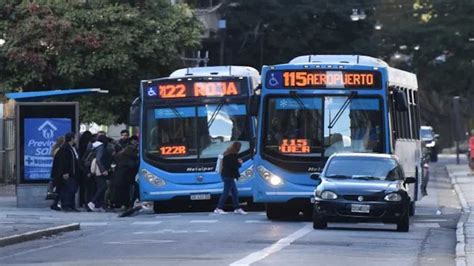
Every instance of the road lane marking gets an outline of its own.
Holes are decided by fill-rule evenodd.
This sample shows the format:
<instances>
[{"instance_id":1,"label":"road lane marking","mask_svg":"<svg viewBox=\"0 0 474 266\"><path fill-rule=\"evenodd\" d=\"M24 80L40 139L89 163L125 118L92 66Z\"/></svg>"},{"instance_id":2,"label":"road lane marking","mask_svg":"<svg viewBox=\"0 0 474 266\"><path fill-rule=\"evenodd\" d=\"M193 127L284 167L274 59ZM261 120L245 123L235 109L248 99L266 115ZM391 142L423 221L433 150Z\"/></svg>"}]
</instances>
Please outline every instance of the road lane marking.
<instances>
[{"instance_id":1,"label":"road lane marking","mask_svg":"<svg viewBox=\"0 0 474 266\"><path fill-rule=\"evenodd\" d=\"M107 224L107 222L82 222L81 221L80 226L106 226Z\"/></svg>"},{"instance_id":2,"label":"road lane marking","mask_svg":"<svg viewBox=\"0 0 474 266\"><path fill-rule=\"evenodd\" d=\"M190 223L215 223L219 220L191 220Z\"/></svg>"},{"instance_id":3,"label":"road lane marking","mask_svg":"<svg viewBox=\"0 0 474 266\"><path fill-rule=\"evenodd\" d=\"M438 223L415 223L413 224L415 227L424 228L438 228L440 227Z\"/></svg>"},{"instance_id":4,"label":"road lane marking","mask_svg":"<svg viewBox=\"0 0 474 266\"><path fill-rule=\"evenodd\" d=\"M250 254L242 259L241 259L229 265L234 266L238 266L249 265L265 258L272 254L277 252L286 247L296 240L304 236L310 232L313 231L312 224L309 224L290 235L278 241L272 245L266 248L256 252Z\"/></svg>"},{"instance_id":5,"label":"road lane marking","mask_svg":"<svg viewBox=\"0 0 474 266\"><path fill-rule=\"evenodd\" d=\"M161 221L136 221L138 222L133 222L132 225L155 225L160 224L163 222Z\"/></svg>"},{"instance_id":6,"label":"road lane marking","mask_svg":"<svg viewBox=\"0 0 474 266\"><path fill-rule=\"evenodd\" d=\"M265 220L246 220L245 223L271 223L271 221Z\"/></svg>"},{"instance_id":7,"label":"road lane marking","mask_svg":"<svg viewBox=\"0 0 474 266\"><path fill-rule=\"evenodd\" d=\"M169 243L176 242L173 240L130 240L128 241L118 241L106 242L102 242L105 244L109 244L124 245L128 245L147 244L156 244Z\"/></svg>"},{"instance_id":8,"label":"road lane marking","mask_svg":"<svg viewBox=\"0 0 474 266\"><path fill-rule=\"evenodd\" d=\"M132 234L139 235L158 234L163 234L167 233L174 234L197 233L207 233L210 231L206 230L181 230L163 229L165 230L147 231L143 231L135 232Z\"/></svg>"},{"instance_id":9,"label":"road lane marking","mask_svg":"<svg viewBox=\"0 0 474 266\"><path fill-rule=\"evenodd\" d=\"M182 216L183 215L158 215L154 218L160 219L165 218L178 218Z\"/></svg>"},{"instance_id":10,"label":"road lane marking","mask_svg":"<svg viewBox=\"0 0 474 266\"><path fill-rule=\"evenodd\" d=\"M419 219L416 221L422 223L427 222L445 222L449 220L447 219Z\"/></svg>"}]
</instances>

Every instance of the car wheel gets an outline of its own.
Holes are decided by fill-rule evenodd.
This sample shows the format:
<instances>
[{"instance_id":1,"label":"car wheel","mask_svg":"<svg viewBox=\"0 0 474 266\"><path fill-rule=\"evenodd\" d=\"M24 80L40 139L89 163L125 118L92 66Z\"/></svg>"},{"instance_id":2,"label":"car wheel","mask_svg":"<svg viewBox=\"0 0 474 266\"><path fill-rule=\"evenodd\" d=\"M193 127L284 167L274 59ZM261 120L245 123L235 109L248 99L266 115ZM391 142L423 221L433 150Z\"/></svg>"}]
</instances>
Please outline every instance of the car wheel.
<instances>
[{"instance_id":1,"label":"car wheel","mask_svg":"<svg viewBox=\"0 0 474 266\"><path fill-rule=\"evenodd\" d=\"M269 220L280 219L282 218L283 214L283 209L281 205L279 204L271 203L267 203L266 205L265 203L266 215Z\"/></svg>"},{"instance_id":2,"label":"car wheel","mask_svg":"<svg viewBox=\"0 0 474 266\"><path fill-rule=\"evenodd\" d=\"M397 224L397 231L402 232L408 232L409 230L409 216L408 214L404 214L400 219Z\"/></svg>"},{"instance_id":3,"label":"car wheel","mask_svg":"<svg viewBox=\"0 0 474 266\"><path fill-rule=\"evenodd\" d=\"M415 215L416 207L415 202L410 202L409 209L409 216L413 216Z\"/></svg>"},{"instance_id":4,"label":"car wheel","mask_svg":"<svg viewBox=\"0 0 474 266\"><path fill-rule=\"evenodd\" d=\"M314 211L313 212L313 228L316 229L325 229L327 226L327 220L323 217L319 215Z\"/></svg>"}]
</instances>

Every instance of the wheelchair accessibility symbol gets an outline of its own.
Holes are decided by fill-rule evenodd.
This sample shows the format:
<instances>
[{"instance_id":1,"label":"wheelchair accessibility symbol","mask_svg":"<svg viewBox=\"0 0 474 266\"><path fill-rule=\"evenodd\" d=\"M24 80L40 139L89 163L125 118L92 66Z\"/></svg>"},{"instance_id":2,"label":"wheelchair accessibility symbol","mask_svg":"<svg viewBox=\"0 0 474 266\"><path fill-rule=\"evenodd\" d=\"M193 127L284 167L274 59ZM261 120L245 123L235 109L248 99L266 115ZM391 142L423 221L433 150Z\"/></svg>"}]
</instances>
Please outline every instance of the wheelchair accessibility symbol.
<instances>
[{"instance_id":1,"label":"wheelchair accessibility symbol","mask_svg":"<svg viewBox=\"0 0 474 266\"><path fill-rule=\"evenodd\" d=\"M274 75L274 73L271 73L271 76L268 82L269 85L273 87L277 86L279 85L279 81L278 80Z\"/></svg>"},{"instance_id":2,"label":"wheelchair accessibility symbol","mask_svg":"<svg viewBox=\"0 0 474 266\"><path fill-rule=\"evenodd\" d=\"M157 96L156 88L154 87L149 87L147 90L147 94L150 98L151 97Z\"/></svg>"}]
</instances>

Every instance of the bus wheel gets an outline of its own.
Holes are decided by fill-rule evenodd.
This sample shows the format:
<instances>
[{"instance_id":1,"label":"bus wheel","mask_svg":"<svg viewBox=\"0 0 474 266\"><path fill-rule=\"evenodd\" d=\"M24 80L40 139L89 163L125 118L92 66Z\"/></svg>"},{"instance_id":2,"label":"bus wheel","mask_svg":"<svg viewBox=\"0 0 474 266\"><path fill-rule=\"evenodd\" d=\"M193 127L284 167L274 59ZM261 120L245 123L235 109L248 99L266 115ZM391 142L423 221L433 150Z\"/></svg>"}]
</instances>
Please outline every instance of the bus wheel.
<instances>
[{"instance_id":1,"label":"bus wheel","mask_svg":"<svg viewBox=\"0 0 474 266\"><path fill-rule=\"evenodd\" d=\"M154 201L153 204L153 209L154 213L163 213L163 206L160 206L160 202L156 201Z\"/></svg>"},{"instance_id":2,"label":"bus wheel","mask_svg":"<svg viewBox=\"0 0 474 266\"><path fill-rule=\"evenodd\" d=\"M409 211L409 216L414 216L415 214L415 208L416 210L415 202L410 202Z\"/></svg>"},{"instance_id":3,"label":"bus wheel","mask_svg":"<svg viewBox=\"0 0 474 266\"><path fill-rule=\"evenodd\" d=\"M282 211L283 211L281 204L270 203L266 203L265 205L266 213L267 218L271 220L277 219L281 219L283 215Z\"/></svg>"}]
</instances>

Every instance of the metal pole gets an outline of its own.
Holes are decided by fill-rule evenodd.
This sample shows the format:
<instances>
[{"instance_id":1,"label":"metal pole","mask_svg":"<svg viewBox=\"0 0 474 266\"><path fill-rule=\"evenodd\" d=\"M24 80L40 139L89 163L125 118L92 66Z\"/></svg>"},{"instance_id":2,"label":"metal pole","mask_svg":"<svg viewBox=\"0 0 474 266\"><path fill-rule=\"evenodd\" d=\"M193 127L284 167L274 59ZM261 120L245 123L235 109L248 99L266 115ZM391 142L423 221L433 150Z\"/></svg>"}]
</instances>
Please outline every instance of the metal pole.
<instances>
[{"instance_id":1,"label":"metal pole","mask_svg":"<svg viewBox=\"0 0 474 266\"><path fill-rule=\"evenodd\" d=\"M458 96L454 96L453 99L453 110L454 114L455 130L456 151L456 163L459 164L460 164L459 152L459 146L460 126L460 115L459 111L460 97Z\"/></svg>"}]
</instances>

